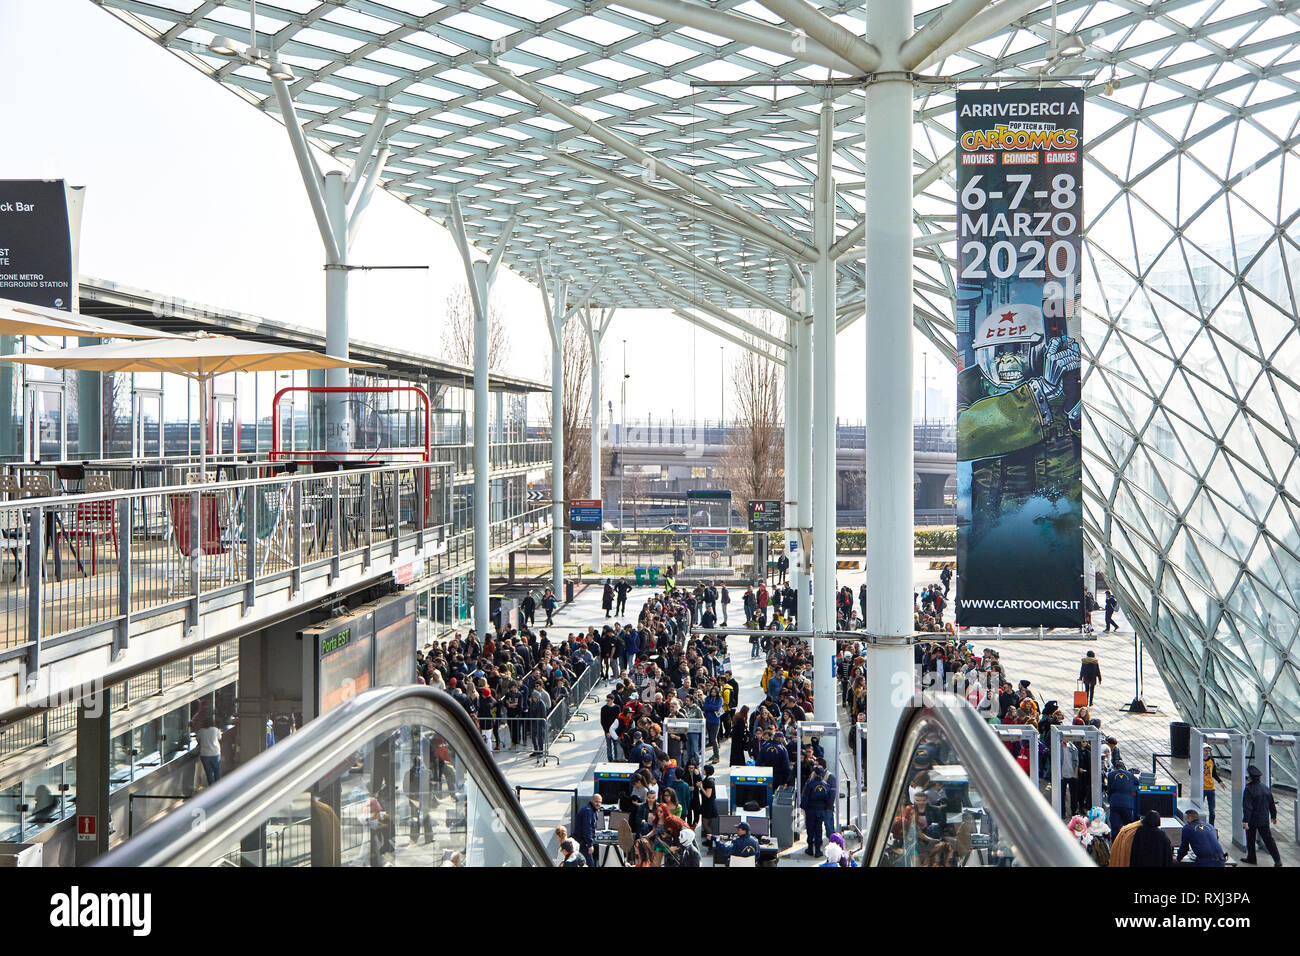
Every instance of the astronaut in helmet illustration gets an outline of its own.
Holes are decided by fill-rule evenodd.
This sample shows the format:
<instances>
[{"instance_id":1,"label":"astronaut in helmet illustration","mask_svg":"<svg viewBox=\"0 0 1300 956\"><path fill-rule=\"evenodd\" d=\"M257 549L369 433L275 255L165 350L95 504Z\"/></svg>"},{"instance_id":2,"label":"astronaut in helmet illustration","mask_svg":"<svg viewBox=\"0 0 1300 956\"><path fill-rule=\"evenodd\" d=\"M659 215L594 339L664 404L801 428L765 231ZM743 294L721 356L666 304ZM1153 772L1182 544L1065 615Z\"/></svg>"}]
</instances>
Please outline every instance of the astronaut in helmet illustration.
<instances>
[{"instance_id":1,"label":"astronaut in helmet illustration","mask_svg":"<svg viewBox=\"0 0 1300 956\"><path fill-rule=\"evenodd\" d=\"M958 459L971 462L971 516L973 533L1035 495L1051 499L1080 492L1078 371L1081 357L1078 342L1066 335L1047 337L1041 305L1022 303L995 303L978 322L972 344L976 361L958 375Z\"/></svg>"}]
</instances>

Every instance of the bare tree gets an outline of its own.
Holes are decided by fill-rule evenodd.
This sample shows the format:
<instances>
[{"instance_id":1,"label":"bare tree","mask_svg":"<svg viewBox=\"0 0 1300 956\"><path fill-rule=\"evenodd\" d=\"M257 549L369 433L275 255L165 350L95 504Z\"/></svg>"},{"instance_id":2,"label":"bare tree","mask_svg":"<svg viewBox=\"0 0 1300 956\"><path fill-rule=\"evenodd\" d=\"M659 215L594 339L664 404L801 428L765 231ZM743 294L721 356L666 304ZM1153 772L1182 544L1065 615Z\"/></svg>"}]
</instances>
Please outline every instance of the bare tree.
<instances>
[{"instance_id":1,"label":"bare tree","mask_svg":"<svg viewBox=\"0 0 1300 956\"><path fill-rule=\"evenodd\" d=\"M590 486L590 381L591 355L587 336L580 321L575 317L565 324L562 347L563 382L561 422L564 463L564 492L566 499L585 497ZM551 427L555 427L552 409L548 408L547 412ZM569 538L565 537L565 561L569 555Z\"/></svg>"},{"instance_id":2,"label":"bare tree","mask_svg":"<svg viewBox=\"0 0 1300 956\"><path fill-rule=\"evenodd\" d=\"M442 328L441 345L443 356L449 361L472 368L474 362L474 315L473 304L467 283L459 283L448 292L445 302L445 320ZM488 335L488 368L495 371L504 367L510 353L509 338L504 326L503 315L497 306L489 304Z\"/></svg>"},{"instance_id":3,"label":"bare tree","mask_svg":"<svg viewBox=\"0 0 1300 956\"><path fill-rule=\"evenodd\" d=\"M722 470L737 501L782 499L784 489L783 372L781 364L746 349L733 363L730 375L734 424L728 445L722 456ZM754 323L768 331L776 331L778 319L772 312L762 312ZM758 341L747 336L755 346L762 346Z\"/></svg>"}]
</instances>

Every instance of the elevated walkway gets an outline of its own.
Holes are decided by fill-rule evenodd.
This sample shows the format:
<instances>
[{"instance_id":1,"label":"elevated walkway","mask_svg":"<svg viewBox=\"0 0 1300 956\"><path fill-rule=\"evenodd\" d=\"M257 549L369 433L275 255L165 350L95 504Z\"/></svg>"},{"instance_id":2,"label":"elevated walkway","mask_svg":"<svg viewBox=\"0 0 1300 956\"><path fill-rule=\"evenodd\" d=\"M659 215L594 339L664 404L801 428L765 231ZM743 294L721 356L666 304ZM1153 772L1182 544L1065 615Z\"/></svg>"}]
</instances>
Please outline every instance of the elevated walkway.
<instances>
[{"instance_id":1,"label":"elevated walkway","mask_svg":"<svg viewBox=\"0 0 1300 956\"><path fill-rule=\"evenodd\" d=\"M429 561L446 553L450 537L450 464L418 463L359 469L320 475L294 474L158 488L32 498L0 503L0 721L26 710L75 699L96 684L111 683L275 621L388 576L422 577ZM455 555L445 563L448 571L461 563Z\"/></svg>"}]
</instances>

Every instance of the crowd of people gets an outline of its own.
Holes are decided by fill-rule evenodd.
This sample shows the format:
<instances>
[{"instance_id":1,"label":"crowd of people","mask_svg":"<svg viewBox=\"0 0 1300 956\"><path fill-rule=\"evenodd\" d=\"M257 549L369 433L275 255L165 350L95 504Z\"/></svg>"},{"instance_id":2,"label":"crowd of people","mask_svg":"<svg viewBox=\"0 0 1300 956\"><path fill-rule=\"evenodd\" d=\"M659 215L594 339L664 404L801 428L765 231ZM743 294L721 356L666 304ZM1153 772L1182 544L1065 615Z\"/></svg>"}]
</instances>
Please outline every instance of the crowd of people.
<instances>
[{"instance_id":1,"label":"crowd of people","mask_svg":"<svg viewBox=\"0 0 1300 956\"><path fill-rule=\"evenodd\" d=\"M835 772L815 737L799 749L797 725L813 713L813 657L808 640L782 633L797 624L797 593L788 585L731 588L724 582L702 582L685 588L668 579L666 588L652 592L632 619L625 607L633 589L628 581L608 579L602 587L602 606L610 622L556 639L532 628L533 607L526 607L521 626L500 628L496 636L454 638L428 646L418 660L421 681L445 689L459 701L495 750L528 746L539 756L545 749L545 716L588 667L610 683L599 715L606 760L638 766L622 802L632 866L697 866L699 851L730 835L718 833L717 767L752 765L772 768L774 790L800 780L811 856L831 850L839 865L854 865L830 825L837 794ZM942 568L938 580L913 596L917 630L937 637L914 645L919 687L960 693L993 724L1030 726L1036 732L1003 741L1027 774L1036 748L1040 790L1048 787L1052 727L1089 725L1101 731L1103 721L1090 710L1103 670L1093 650L1084 654L1070 707L1040 695L1028 679L1011 680L996 650L963 642L944 618L952 582L951 569ZM1172 863L1192 853L1197 865L1222 865L1225 858L1213 827L1216 772L1207 747L1205 789L1209 822L1188 816L1179 853L1142 833L1151 823L1138 817L1138 775L1126 766L1115 736L1099 737L1102 806L1094 806L1092 737L1064 738L1061 759L1061 816L1087 853L1103 865L1147 865L1153 845ZM896 853L911 866L960 866L978 844L982 825L978 812L939 814L950 796L918 767L894 822ZM849 720L851 749L866 715L866 652L861 642L848 638L837 643L839 692ZM751 658L765 659L756 705L740 706L741 687L730 666L727 636L707 631L730 624L768 633L747 635ZM561 846L562 865L593 865L595 816ZM856 630L866 610L866 585L855 595L847 586L837 592L839 627ZM1266 818L1255 830L1276 859ZM752 837L732 835L743 853Z\"/></svg>"}]
</instances>

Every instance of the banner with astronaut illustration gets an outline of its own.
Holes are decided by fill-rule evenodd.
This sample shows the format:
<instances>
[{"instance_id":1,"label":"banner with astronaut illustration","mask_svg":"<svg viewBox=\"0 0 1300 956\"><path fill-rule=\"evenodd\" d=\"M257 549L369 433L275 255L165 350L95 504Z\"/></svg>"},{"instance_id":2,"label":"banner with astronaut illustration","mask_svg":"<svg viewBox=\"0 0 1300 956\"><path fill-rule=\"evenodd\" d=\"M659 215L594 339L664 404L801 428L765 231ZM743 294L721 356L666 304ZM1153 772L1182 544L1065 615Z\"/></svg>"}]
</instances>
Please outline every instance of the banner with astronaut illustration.
<instances>
[{"instance_id":1,"label":"banner with astronaut illustration","mask_svg":"<svg viewBox=\"0 0 1300 956\"><path fill-rule=\"evenodd\" d=\"M956 284L957 374L957 624L978 627L1015 626L1080 628L1084 621L1081 510L1079 295L1082 211L1083 95L1079 88L1036 90L974 90L957 92L958 275Z\"/></svg>"}]
</instances>

